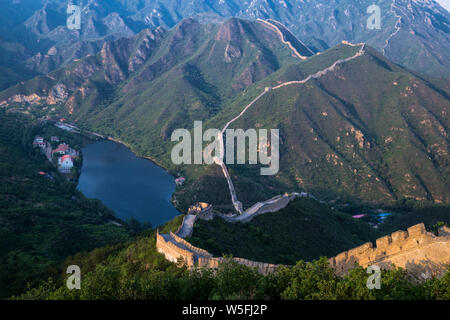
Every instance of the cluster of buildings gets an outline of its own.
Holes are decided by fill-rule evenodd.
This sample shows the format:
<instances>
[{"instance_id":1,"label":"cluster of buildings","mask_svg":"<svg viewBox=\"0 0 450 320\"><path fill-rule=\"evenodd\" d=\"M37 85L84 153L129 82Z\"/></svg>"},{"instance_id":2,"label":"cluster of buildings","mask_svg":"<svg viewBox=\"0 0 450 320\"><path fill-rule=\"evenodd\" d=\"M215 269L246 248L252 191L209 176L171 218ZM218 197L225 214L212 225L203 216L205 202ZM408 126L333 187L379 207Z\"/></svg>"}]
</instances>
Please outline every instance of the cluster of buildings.
<instances>
[{"instance_id":1,"label":"cluster of buildings","mask_svg":"<svg viewBox=\"0 0 450 320\"><path fill-rule=\"evenodd\" d=\"M177 185L181 185L185 182L185 178L183 177L179 177L175 179L176 186Z\"/></svg>"},{"instance_id":2,"label":"cluster of buildings","mask_svg":"<svg viewBox=\"0 0 450 320\"><path fill-rule=\"evenodd\" d=\"M368 221L371 226L377 229L379 225L385 222L388 218L392 216L392 213L385 212L384 210L380 209L375 209L373 213L363 214L352 215L352 218L357 219L368 218L369 221Z\"/></svg>"},{"instance_id":3,"label":"cluster of buildings","mask_svg":"<svg viewBox=\"0 0 450 320\"><path fill-rule=\"evenodd\" d=\"M78 157L78 152L74 149L71 148L68 144L64 143L59 143L60 142L58 137L54 136L51 137L51 142L55 142L60 144L54 149L52 149L52 144L44 139L44 137L36 136L33 142L33 146L41 149L41 150L46 156L49 161L53 161L53 157L57 157L58 159L57 163L59 171L63 173L70 173L73 166L73 160Z\"/></svg>"}]
</instances>

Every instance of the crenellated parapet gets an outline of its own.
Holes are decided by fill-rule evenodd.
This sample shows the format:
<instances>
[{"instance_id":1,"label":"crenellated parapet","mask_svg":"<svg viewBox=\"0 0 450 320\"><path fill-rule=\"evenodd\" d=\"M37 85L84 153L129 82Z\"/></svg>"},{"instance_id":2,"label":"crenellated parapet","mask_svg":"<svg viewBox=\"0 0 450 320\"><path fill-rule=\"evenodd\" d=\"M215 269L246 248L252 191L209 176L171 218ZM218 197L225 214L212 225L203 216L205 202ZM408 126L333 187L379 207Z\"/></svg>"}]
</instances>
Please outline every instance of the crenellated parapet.
<instances>
[{"instance_id":1,"label":"crenellated parapet","mask_svg":"<svg viewBox=\"0 0 450 320\"><path fill-rule=\"evenodd\" d=\"M156 247L158 251L164 255L166 259L172 262L177 263L179 260L181 258L186 266L190 267L194 266L194 253L182 247L177 245L164 237L166 236L158 233L160 232L157 229L156 242Z\"/></svg>"},{"instance_id":2,"label":"crenellated parapet","mask_svg":"<svg viewBox=\"0 0 450 320\"><path fill-rule=\"evenodd\" d=\"M348 251L343 252L333 258L329 259L331 266L335 269L337 274L342 275L346 274L357 263L363 267L367 267L371 265L378 265L381 267L388 267L392 265L404 268L411 271L419 270L421 266L433 266L435 272L445 271L446 265L450 263L450 236L440 232L440 236L427 232L423 223L407 228L407 231L398 231L380 238L376 240L376 246L369 242Z\"/></svg>"},{"instance_id":3,"label":"crenellated parapet","mask_svg":"<svg viewBox=\"0 0 450 320\"><path fill-rule=\"evenodd\" d=\"M172 232L170 232L170 236L174 239L179 243L183 244L191 252L200 256L212 257L213 255L207 251L205 250L194 246L190 243L184 239L180 237Z\"/></svg>"},{"instance_id":4,"label":"crenellated parapet","mask_svg":"<svg viewBox=\"0 0 450 320\"><path fill-rule=\"evenodd\" d=\"M438 235L441 236L450 236L450 228L446 226L442 226L438 231Z\"/></svg>"},{"instance_id":5,"label":"crenellated parapet","mask_svg":"<svg viewBox=\"0 0 450 320\"><path fill-rule=\"evenodd\" d=\"M275 272L280 265L278 265L255 261L242 258L232 258L232 260L238 263L257 270L260 274L267 275ZM213 268L218 268L220 263L224 261L225 258L217 257L206 257L204 258L199 258L198 262L198 266L201 267Z\"/></svg>"},{"instance_id":6,"label":"crenellated parapet","mask_svg":"<svg viewBox=\"0 0 450 320\"><path fill-rule=\"evenodd\" d=\"M383 268L388 268L393 265L403 268L420 277L442 274L450 263L450 241L449 228L443 226L439 231L439 237L426 231L424 224L419 224L409 228L405 231L398 231L377 239L375 247L371 241L342 253L328 260L338 275L344 275L358 263L365 268L371 265L377 265ZM214 256L206 250L196 247L175 233L161 234L157 231L157 239L156 246L158 251L165 255L166 259L176 263L181 258L186 266L190 268L196 267L217 268L224 258ZM255 269L260 273L265 275L275 272L280 265L254 261L242 258L231 258L238 263Z\"/></svg>"},{"instance_id":7,"label":"crenellated parapet","mask_svg":"<svg viewBox=\"0 0 450 320\"><path fill-rule=\"evenodd\" d=\"M190 268L197 266L215 269L219 267L224 258L220 257L213 257L212 254L205 250L194 246L171 231L169 234L160 234L158 230L156 236L157 238L156 245L158 252L162 253L168 261L177 263L180 258L184 261L186 266ZM238 263L255 269L262 274L266 275L275 271L279 265L275 265L241 258L231 258Z\"/></svg>"}]
</instances>

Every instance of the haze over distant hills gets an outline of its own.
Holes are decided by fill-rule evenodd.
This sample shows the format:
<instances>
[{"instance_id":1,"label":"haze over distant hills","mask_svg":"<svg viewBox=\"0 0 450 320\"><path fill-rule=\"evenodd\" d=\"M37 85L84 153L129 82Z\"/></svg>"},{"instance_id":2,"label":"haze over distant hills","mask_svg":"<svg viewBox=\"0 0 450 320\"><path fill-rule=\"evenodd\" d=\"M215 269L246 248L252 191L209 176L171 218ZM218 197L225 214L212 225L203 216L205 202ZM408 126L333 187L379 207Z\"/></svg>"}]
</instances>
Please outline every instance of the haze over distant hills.
<instances>
[{"instance_id":1,"label":"haze over distant hills","mask_svg":"<svg viewBox=\"0 0 450 320\"><path fill-rule=\"evenodd\" d=\"M450 11L450 1L448 0L437 0L438 3L444 8L448 11Z\"/></svg>"},{"instance_id":2,"label":"haze over distant hills","mask_svg":"<svg viewBox=\"0 0 450 320\"><path fill-rule=\"evenodd\" d=\"M322 51L334 46L344 40L355 42L365 42L386 55L391 60L413 70L439 76L450 76L450 14L436 2L431 0L414 1L410 0L388 0L376 1L381 9L381 30L368 30L366 24L369 15L366 9L374 2L370 0L313 0L289 0L277 1L259 0L247 1L225 0L204 0L186 1L164 0L159 1L147 0L119 0L109 1L89 0L71 1L82 6L81 30L67 30L66 25L67 0L9 0L1 2L0 18L0 65L10 75L0 82L0 88L4 88L16 81L40 73L46 73L74 59L98 52L104 41L137 34L145 28L153 29L159 26L171 28L184 18L193 16L196 20L217 22L232 16L253 20L270 18L279 21L288 27L297 37L314 51Z\"/></svg>"}]
</instances>

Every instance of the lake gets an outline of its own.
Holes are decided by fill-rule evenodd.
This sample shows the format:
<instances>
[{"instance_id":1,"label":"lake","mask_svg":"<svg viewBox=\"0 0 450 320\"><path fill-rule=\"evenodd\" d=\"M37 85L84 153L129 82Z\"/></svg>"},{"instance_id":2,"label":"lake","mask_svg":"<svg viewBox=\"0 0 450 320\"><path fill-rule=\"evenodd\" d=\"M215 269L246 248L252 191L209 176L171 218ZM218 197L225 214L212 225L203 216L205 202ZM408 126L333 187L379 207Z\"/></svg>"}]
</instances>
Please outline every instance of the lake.
<instances>
[{"instance_id":1,"label":"lake","mask_svg":"<svg viewBox=\"0 0 450 320\"><path fill-rule=\"evenodd\" d=\"M141 222L150 222L153 227L161 225L170 220L175 216L180 214L170 202L171 196L175 189L174 178L164 170L148 160L136 157L129 149L122 145L111 141L99 141L88 145L82 149L83 157L83 164L79 181L78 188L86 197L99 199L116 213L116 216L124 220L132 217Z\"/></svg>"}]
</instances>

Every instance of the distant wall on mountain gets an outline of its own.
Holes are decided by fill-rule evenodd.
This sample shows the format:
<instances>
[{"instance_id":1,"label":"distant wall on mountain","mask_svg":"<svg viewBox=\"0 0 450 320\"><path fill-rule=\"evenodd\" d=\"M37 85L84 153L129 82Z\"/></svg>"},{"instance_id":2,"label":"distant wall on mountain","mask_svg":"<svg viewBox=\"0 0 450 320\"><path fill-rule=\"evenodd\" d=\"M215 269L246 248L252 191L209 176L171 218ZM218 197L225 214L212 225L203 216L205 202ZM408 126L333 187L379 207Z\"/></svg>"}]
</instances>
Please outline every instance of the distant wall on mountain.
<instances>
[{"instance_id":1,"label":"distant wall on mountain","mask_svg":"<svg viewBox=\"0 0 450 320\"><path fill-rule=\"evenodd\" d=\"M450 263L450 239L449 228L444 227L439 230L439 237L427 232L423 223L407 228L407 231L398 231L383 237L376 240L376 247L370 242L364 244L348 251L343 252L329 260L331 265L336 271L337 275L345 275L357 263L363 267L367 267L371 265L377 265L382 268L388 268L392 265L406 269L411 273L419 277L426 278L432 275L438 275L442 274Z\"/></svg>"}]
</instances>

